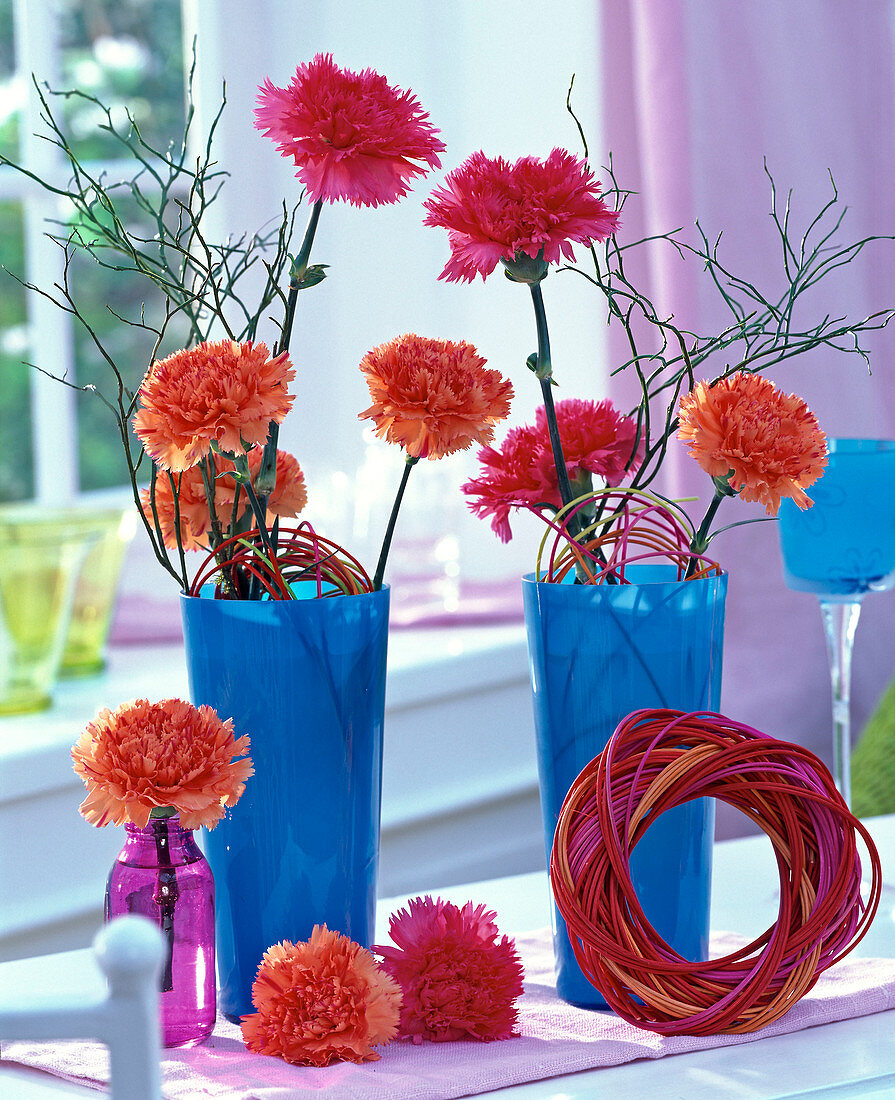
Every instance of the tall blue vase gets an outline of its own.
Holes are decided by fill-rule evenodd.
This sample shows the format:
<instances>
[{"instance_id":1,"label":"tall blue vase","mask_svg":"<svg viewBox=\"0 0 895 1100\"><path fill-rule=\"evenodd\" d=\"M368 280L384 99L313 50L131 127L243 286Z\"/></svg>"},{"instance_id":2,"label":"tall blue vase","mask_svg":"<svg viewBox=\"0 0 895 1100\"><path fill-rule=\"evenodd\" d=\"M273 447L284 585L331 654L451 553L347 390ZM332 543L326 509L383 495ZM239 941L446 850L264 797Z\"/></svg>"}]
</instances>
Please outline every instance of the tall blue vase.
<instances>
[{"instance_id":1,"label":"tall blue vase","mask_svg":"<svg viewBox=\"0 0 895 1100\"><path fill-rule=\"evenodd\" d=\"M205 839L205 851L217 884L216 932L221 1011L232 1020L252 1011L251 988L265 949L282 940L307 940L315 924L323 923L368 947L373 941L379 842L381 771L389 594L385 589L371 594L287 601L235 601L183 596L181 604L192 702L212 705L222 718L232 718L236 735L249 734L255 771L238 803Z\"/></svg>"},{"instance_id":2,"label":"tall blue vase","mask_svg":"<svg viewBox=\"0 0 895 1100\"><path fill-rule=\"evenodd\" d=\"M561 804L577 775L604 747L621 719L637 709L666 707L684 710L719 709L727 575L679 582L672 566L640 565L626 569L631 585L543 584L530 575L522 580L533 695L542 811L548 861ZM701 798L661 815L631 854L632 880L645 913L658 932L681 955L692 960L707 958L714 812L714 801ZM578 968L563 919L554 908L554 945L558 993L566 1002L586 1007L606 1007L606 1002Z\"/></svg>"}]
</instances>

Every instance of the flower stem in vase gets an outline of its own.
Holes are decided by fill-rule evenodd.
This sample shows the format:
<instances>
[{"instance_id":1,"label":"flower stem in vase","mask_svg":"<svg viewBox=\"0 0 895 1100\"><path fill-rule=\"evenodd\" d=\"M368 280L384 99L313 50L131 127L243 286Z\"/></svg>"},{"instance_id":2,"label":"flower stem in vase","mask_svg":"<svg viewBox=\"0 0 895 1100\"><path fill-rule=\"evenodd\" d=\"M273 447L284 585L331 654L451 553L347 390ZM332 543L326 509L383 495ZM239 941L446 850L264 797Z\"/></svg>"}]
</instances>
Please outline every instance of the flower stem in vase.
<instances>
[{"instance_id":1,"label":"flower stem in vase","mask_svg":"<svg viewBox=\"0 0 895 1100\"><path fill-rule=\"evenodd\" d=\"M373 590L378 592L381 588L388 555L399 511L411 470L419 460L417 456L405 455L405 466L397 494L391 511L373 581Z\"/></svg>"},{"instance_id":2,"label":"flower stem in vase","mask_svg":"<svg viewBox=\"0 0 895 1100\"><path fill-rule=\"evenodd\" d=\"M552 393L552 367L545 307L539 282L530 285L535 315L538 343L538 353L535 371L540 383L546 418L556 471L560 497L563 505L567 505L574 499L561 444ZM580 528L576 517L570 517L567 524L570 534L575 535Z\"/></svg>"},{"instance_id":3,"label":"flower stem in vase","mask_svg":"<svg viewBox=\"0 0 895 1100\"><path fill-rule=\"evenodd\" d=\"M698 530L692 540L690 545L691 557L685 573L685 580L695 573L699 563L697 555L703 554L708 547L709 539L709 529L722 500L727 496L737 495L731 487L728 478L714 477L715 493L709 505Z\"/></svg>"},{"instance_id":4,"label":"flower stem in vase","mask_svg":"<svg viewBox=\"0 0 895 1100\"><path fill-rule=\"evenodd\" d=\"M153 900L158 907L160 916L160 929L165 939L166 953L160 980L160 992L170 992L173 988L174 914L179 893L175 868L171 861L168 826L167 820L162 816L153 821L153 831L158 861L158 872Z\"/></svg>"},{"instance_id":5,"label":"flower stem in vase","mask_svg":"<svg viewBox=\"0 0 895 1100\"><path fill-rule=\"evenodd\" d=\"M280 341L275 350L276 355L289 349L299 290L313 285L324 277L322 266L309 275L308 264L322 206L322 200L318 200L313 206L300 250L292 266L284 321ZM266 512L267 500L275 485L276 476L279 424L272 420L256 480L256 490L262 511Z\"/></svg>"}]
</instances>

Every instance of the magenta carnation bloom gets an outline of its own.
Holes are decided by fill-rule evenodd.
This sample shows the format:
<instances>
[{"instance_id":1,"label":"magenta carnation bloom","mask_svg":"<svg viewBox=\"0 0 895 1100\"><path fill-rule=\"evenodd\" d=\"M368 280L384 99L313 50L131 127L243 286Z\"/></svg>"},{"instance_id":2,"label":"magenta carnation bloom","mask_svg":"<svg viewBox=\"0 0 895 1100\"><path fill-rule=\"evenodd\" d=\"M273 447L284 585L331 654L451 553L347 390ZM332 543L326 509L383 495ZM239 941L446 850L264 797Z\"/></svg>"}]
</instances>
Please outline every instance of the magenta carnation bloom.
<instances>
[{"instance_id":1,"label":"magenta carnation bloom","mask_svg":"<svg viewBox=\"0 0 895 1100\"><path fill-rule=\"evenodd\" d=\"M645 451L642 435L632 460L636 433L636 422L616 410L609 398L599 402L583 399L571 398L556 402L557 425L570 482L580 481L581 471L599 476L610 486L618 485L628 473L633 475L642 463ZM546 415L542 406L536 411L536 425L552 463Z\"/></svg>"},{"instance_id":2,"label":"magenta carnation bloom","mask_svg":"<svg viewBox=\"0 0 895 1100\"><path fill-rule=\"evenodd\" d=\"M429 897L411 899L407 907L390 916L389 934L396 945L372 948L383 958L382 968L400 984L403 996L399 1034L413 1038L414 1043L472 1038L486 1041L511 1038L518 1034L515 1002L523 990L523 969L512 939L499 935L493 913L469 902L461 909L451 903Z\"/></svg>"},{"instance_id":3,"label":"magenta carnation bloom","mask_svg":"<svg viewBox=\"0 0 895 1100\"><path fill-rule=\"evenodd\" d=\"M559 508L560 501L555 474L551 477L543 459L552 462L552 452L544 453L540 433L532 425L510 429L500 449L487 446L480 449L477 456L482 467L482 475L463 484L462 490L469 498L469 509L482 519L492 515L492 529L502 542L509 542L512 536L509 520L510 510L528 505L532 507L547 503Z\"/></svg>"},{"instance_id":4,"label":"magenta carnation bloom","mask_svg":"<svg viewBox=\"0 0 895 1100\"><path fill-rule=\"evenodd\" d=\"M572 242L588 244L603 241L619 227L619 217L599 197L599 184L584 161L557 147L545 160L524 156L513 164L501 157L490 158L480 151L472 154L465 162L448 174L442 187L436 189L424 204L429 213L424 224L448 229L451 257L440 277L453 281L472 281L476 274L489 275L500 261L513 261L521 255L551 263L564 258L574 260Z\"/></svg>"},{"instance_id":5,"label":"magenta carnation bloom","mask_svg":"<svg viewBox=\"0 0 895 1100\"><path fill-rule=\"evenodd\" d=\"M511 429L500 448L484 447L477 453L482 469L480 476L462 485L471 511L481 518L492 517L492 529L504 543L512 538L509 520L510 510L522 507L532 508L546 504L558 509L561 501L545 414L540 407L536 415L536 425ZM617 411L609 399L598 402L572 398L555 403L557 423L569 478L576 492L580 492L589 475L599 476L609 485L618 485L626 476L636 472L643 460L645 447L642 437L633 456L636 428L635 421Z\"/></svg>"},{"instance_id":6,"label":"magenta carnation bloom","mask_svg":"<svg viewBox=\"0 0 895 1100\"><path fill-rule=\"evenodd\" d=\"M407 193L409 180L441 165L438 155L446 149L414 94L391 86L384 77L369 68L358 73L337 67L330 54L317 54L310 62L300 65L288 88L278 88L267 78L259 88L255 126L273 138L283 156L292 157L299 170L296 174L313 202L346 200L357 206L376 206L397 201Z\"/></svg>"}]
</instances>

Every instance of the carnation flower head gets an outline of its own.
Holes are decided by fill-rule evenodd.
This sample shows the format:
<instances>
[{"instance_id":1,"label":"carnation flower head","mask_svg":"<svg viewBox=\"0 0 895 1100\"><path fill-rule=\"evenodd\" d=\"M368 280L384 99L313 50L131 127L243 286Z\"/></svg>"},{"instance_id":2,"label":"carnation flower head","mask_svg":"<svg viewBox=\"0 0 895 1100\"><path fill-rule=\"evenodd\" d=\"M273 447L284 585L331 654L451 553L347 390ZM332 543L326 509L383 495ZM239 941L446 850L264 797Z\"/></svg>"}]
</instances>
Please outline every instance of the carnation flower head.
<instances>
[{"instance_id":1,"label":"carnation flower head","mask_svg":"<svg viewBox=\"0 0 895 1100\"><path fill-rule=\"evenodd\" d=\"M626 475L633 475L643 461L645 446L642 434L635 449L637 426L633 419L618 412L608 398L599 402L585 399L569 398L556 403L555 408L559 435L570 481L580 481L582 471L600 477L610 486L618 485ZM539 407L536 412L536 426L552 459L545 408Z\"/></svg>"},{"instance_id":2,"label":"carnation flower head","mask_svg":"<svg viewBox=\"0 0 895 1100\"><path fill-rule=\"evenodd\" d=\"M244 1043L252 1053L278 1056L295 1065L323 1067L340 1060L357 1063L379 1059L375 1046L389 1042L397 1033L401 1000L400 986L378 965L371 952L339 933L317 925L308 941L294 944L286 940L267 949L252 987L252 1003L257 1011L241 1018Z\"/></svg>"},{"instance_id":3,"label":"carnation flower head","mask_svg":"<svg viewBox=\"0 0 895 1100\"><path fill-rule=\"evenodd\" d=\"M183 550L207 549L204 540L210 528L210 515L201 471L198 465L173 476L178 485L178 506ZM286 451L277 450L276 486L268 498L267 521L270 527L275 517L292 518L298 515L308 503L304 476L296 459ZM177 549L174 491L167 475L156 479L155 504L164 544L169 549ZM232 461L216 453L213 457L215 481L215 507L218 517L226 528L230 520L236 482L225 473L235 469ZM254 482L262 460L263 448L256 447L248 455L249 469ZM140 491L141 508L150 524L154 523L149 489ZM244 492L242 513L250 509Z\"/></svg>"},{"instance_id":4,"label":"carnation flower head","mask_svg":"<svg viewBox=\"0 0 895 1100\"><path fill-rule=\"evenodd\" d=\"M84 780L89 793L79 809L89 823L99 826L129 822L145 827L154 808L169 807L179 811L181 824L185 829L212 828L223 818L225 807L234 806L245 789L245 782L254 772L251 759L245 756L250 744L248 735L235 739L231 720L222 721L210 706L195 706L176 697L152 703L144 698L120 705L114 712L104 708L86 728L72 750L75 771Z\"/></svg>"},{"instance_id":5,"label":"carnation flower head","mask_svg":"<svg viewBox=\"0 0 895 1100\"><path fill-rule=\"evenodd\" d=\"M511 510L522 507L534 508L545 503L559 509L561 500L545 413L538 408L535 425L511 429L500 448L485 447L479 451L478 458L482 468L480 476L465 483L461 488L469 499L470 510L481 518L492 516L492 529L504 543L512 538L509 520ZM598 402L571 398L556 403L555 408L559 433L570 481L580 485L583 473L601 477L610 485L618 485L626 474L634 474L643 460L644 444L641 438L632 459L637 428L632 419L619 413L608 399Z\"/></svg>"},{"instance_id":6,"label":"carnation flower head","mask_svg":"<svg viewBox=\"0 0 895 1100\"><path fill-rule=\"evenodd\" d=\"M488 446L481 449L477 456L482 468L482 475L463 484L461 489L469 498L469 509L480 518L492 517L492 529L502 542L509 542L512 536L509 520L510 511L520 507L548 503L558 507L560 502L555 476L551 479L545 472L543 441L539 432L534 426L512 427L499 449Z\"/></svg>"},{"instance_id":7,"label":"carnation flower head","mask_svg":"<svg viewBox=\"0 0 895 1100\"><path fill-rule=\"evenodd\" d=\"M294 402L286 387L296 377L286 352L271 358L265 343L227 341L205 342L152 363L139 389L140 406L133 420L134 429L145 450L161 468L177 472L189 469L207 454L213 442L221 450L237 454L266 441L271 421L281 422Z\"/></svg>"},{"instance_id":8,"label":"carnation flower head","mask_svg":"<svg viewBox=\"0 0 895 1100\"><path fill-rule=\"evenodd\" d=\"M378 946L373 949L383 957L383 968L399 982L403 995L399 1033L412 1038L415 1043L473 1038L487 1041L510 1038L518 1034L515 1002L523 990L523 969L512 939L499 935L493 912L469 902L462 907L429 896L415 898L390 918L390 936L396 946Z\"/></svg>"},{"instance_id":9,"label":"carnation flower head","mask_svg":"<svg viewBox=\"0 0 895 1100\"><path fill-rule=\"evenodd\" d=\"M271 136L283 156L292 158L298 169L297 175L312 202L347 200L356 206L376 206L397 201L407 193L409 181L441 165L438 154L446 149L414 94L389 85L383 76L370 69L357 72L337 67L331 55L319 53L310 61L299 66L288 88L278 88L267 78L260 87L255 111L256 127Z\"/></svg>"},{"instance_id":10,"label":"carnation flower head","mask_svg":"<svg viewBox=\"0 0 895 1100\"><path fill-rule=\"evenodd\" d=\"M404 448L409 457L434 459L468 448L474 443L487 443L493 438L494 424L508 415L513 392L512 385L498 371L490 369L471 343L405 334L369 351L360 364L373 404L358 417L374 420L377 435Z\"/></svg>"},{"instance_id":11,"label":"carnation flower head","mask_svg":"<svg viewBox=\"0 0 895 1100\"><path fill-rule=\"evenodd\" d=\"M573 243L588 244L605 240L619 227L619 216L599 197L599 185L585 162L564 150L555 147L545 160L527 155L512 163L501 157L490 158L479 150L447 175L443 184L423 203L428 212L424 224L448 229L451 256L440 277L452 281L472 281L478 273L483 279L493 271L500 260L511 264L524 256L547 264L559 261L561 257L574 261Z\"/></svg>"},{"instance_id":12,"label":"carnation flower head","mask_svg":"<svg viewBox=\"0 0 895 1100\"><path fill-rule=\"evenodd\" d=\"M700 382L680 401L678 438L691 445L688 453L714 478L727 479L732 489L745 499L763 504L768 515L777 515L782 498L791 498L800 509L810 508L811 502L804 490L820 477L827 460L826 438L815 416L800 397L780 391L766 378L746 372L738 372L714 383Z\"/></svg>"}]
</instances>

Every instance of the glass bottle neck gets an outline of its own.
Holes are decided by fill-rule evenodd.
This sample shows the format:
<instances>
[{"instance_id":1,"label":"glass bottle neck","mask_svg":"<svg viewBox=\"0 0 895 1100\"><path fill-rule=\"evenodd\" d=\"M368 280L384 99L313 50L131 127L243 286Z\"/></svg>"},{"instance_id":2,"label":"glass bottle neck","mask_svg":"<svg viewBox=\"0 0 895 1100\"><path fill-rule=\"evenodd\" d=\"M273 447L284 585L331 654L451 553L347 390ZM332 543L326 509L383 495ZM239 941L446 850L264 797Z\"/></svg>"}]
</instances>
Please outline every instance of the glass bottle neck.
<instances>
[{"instance_id":1,"label":"glass bottle neck","mask_svg":"<svg viewBox=\"0 0 895 1100\"><path fill-rule=\"evenodd\" d=\"M125 824L126 840L124 851L131 857L139 857L140 862L176 865L193 862L202 856L195 842L193 831L181 827L178 814L167 818L153 818L143 827L130 822Z\"/></svg>"}]
</instances>

